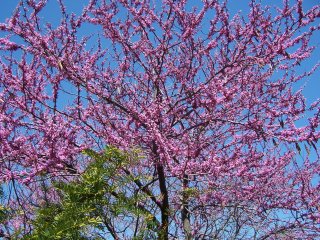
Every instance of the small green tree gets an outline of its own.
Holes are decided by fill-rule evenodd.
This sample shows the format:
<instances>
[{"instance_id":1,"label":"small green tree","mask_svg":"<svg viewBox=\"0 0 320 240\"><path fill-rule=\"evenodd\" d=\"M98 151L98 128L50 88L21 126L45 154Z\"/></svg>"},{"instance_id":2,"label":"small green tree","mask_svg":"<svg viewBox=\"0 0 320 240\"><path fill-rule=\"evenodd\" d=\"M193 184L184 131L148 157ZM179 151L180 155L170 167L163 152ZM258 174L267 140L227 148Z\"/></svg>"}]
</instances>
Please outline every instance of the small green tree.
<instances>
[{"instance_id":1,"label":"small green tree","mask_svg":"<svg viewBox=\"0 0 320 240\"><path fill-rule=\"evenodd\" d=\"M103 153L98 153L92 150L87 150L83 152L93 160L79 177L71 182L54 182L54 186L60 196L61 201L57 203L52 202L37 211L37 216L33 223L34 229L31 234L23 237L25 239L103 239L108 236L118 239L116 231L110 222L120 216L124 218L132 216L137 219L146 220L147 224L141 226L136 236L136 239L143 239L152 234L156 234L158 223L154 215L145 208L142 203L148 196L144 193L129 194L126 190L136 179L133 179L131 175L123 174L122 170L128 165L133 163L136 153L126 153L112 147L108 147Z\"/></svg>"},{"instance_id":2,"label":"small green tree","mask_svg":"<svg viewBox=\"0 0 320 240\"><path fill-rule=\"evenodd\" d=\"M4 237L4 229L3 231L2 227L7 219L9 218L9 212L7 208L2 204L1 200L3 199L4 193L4 192L1 186L0 187L0 238L3 237Z\"/></svg>"}]
</instances>

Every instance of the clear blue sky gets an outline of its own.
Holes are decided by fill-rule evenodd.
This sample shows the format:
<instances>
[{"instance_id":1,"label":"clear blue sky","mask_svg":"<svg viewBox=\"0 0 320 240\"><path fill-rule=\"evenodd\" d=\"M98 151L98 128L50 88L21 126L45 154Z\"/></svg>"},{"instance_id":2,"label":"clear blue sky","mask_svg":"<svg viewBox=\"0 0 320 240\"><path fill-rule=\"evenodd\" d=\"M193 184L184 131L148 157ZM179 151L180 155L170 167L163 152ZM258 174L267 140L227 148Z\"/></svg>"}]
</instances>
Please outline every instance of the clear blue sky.
<instances>
[{"instance_id":1,"label":"clear blue sky","mask_svg":"<svg viewBox=\"0 0 320 240\"><path fill-rule=\"evenodd\" d=\"M320 69L318 69L316 73L311 77L306 86L304 90L304 94L307 99L308 104L316 99L320 97ZM42 14L46 19L46 21L50 22L54 24L59 24L59 8L56 0L49 0L48 5L45 9ZM316 63L319 62L320 50L320 31L312 38L312 43L318 47L311 58L301 64L301 70L307 70ZM9 17L19 1L17 0L0 0L0 22L2 22ZM77 1L73 0L65 0L68 10L77 13L81 12L82 8L88 1L88 0ZM244 12L248 11L247 2L250 2L247 0L241 1L229 1L230 9L232 14L233 14L240 10ZM319 0L308 0L304 2L304 8L307 9L317 4L319 4ZM271 5L279 6L282 1L278 0L264 0L261 2ZM192 5L197 6L198 0L192 0L190 4ZM86 29L85 31L90 31L90 29Z\"/></svg>"}]
</instances>

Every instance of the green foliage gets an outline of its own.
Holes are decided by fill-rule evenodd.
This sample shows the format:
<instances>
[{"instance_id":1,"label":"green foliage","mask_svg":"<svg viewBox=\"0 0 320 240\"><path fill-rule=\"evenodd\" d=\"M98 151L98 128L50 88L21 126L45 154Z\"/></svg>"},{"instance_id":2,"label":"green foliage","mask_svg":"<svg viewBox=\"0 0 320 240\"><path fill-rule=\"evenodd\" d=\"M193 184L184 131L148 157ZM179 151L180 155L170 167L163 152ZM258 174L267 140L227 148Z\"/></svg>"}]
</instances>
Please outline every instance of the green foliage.
<instances>
[{"instance_id":1,"label":"green foliage","mask_svg":"<svg viewBox=\"0 0 320 240\"><path fill-rule=\"evenodd\" d=\"M110 218L115 218L120 215L127 215L144 216L150 219L149 228L155 228L154 217L148 212L142 208L137 208L137 203L147 198L144 194L127 195L125 191L126 186L129 186L135 180L129 175L123 174L122 168L131 164L137 156L137 152L129 153L122 152L118 149L111 147L107 147L103 153L98 153L92 150L85 150L84 154L90 157L92 161L77 180L70 182L55 182L54 186L60 195L62 200L58 203L50 203L37 211L37 216L33 223L34 229L30 235L23 237L25 239L100 239L91 235L89 230L95 229L101 232L103 231L107 220L106 216ZM142 231L139 236L144 236Z\"/></svg>"},{"instance_id":2,"label":"green foliage","mask_svg":"<svg viewBox=\"0 0 320 240\"><path fill-rule=\"evenodd\" d=\"M0 205L0 224L1 224L5 221L6 221L9 216L9 212L7 208L1 204ZM4 194L2 187L0 187L0 201L3 198Z\"/></svg>"}]
</instances>

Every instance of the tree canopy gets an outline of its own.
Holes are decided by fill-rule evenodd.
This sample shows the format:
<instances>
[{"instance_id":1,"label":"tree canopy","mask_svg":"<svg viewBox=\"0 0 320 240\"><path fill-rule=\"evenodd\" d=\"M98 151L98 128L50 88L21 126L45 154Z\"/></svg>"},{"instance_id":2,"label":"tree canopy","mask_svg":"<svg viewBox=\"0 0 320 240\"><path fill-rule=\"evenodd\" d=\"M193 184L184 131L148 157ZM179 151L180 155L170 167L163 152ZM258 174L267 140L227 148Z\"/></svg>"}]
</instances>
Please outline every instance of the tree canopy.
<instances>
[{"instance_id":1,"label":"tree canopy","mask_svg":"<svg viewBox=\"0 0 320 240\"><path fill-rule=\"evenodd\" d=\"M307 239L320 237L320 181L319 132L320 100L309 104L302 93L303 85L318 67L305 64L315 49L311 42L312 36L319 31L320 4L308 8L302 0L285 0L277 6L267 6L260 0L243 1L249 7L247 12L230 13L230 3L220 0L204 0L200 1L174 0L151 1L147 0L89 0L80 13L73 13L66 0L21 0L10 18L0 24L0 180L4 189L0 207L1 234L9 239L41 235L46 227L51 235L59 232L52 223L74 227L75 239L84 237L82 226L102 227L100 238L131 239L138 236L147 239ZM54 2L59 6L58 22L47 20L48 6ZM137 149L142 153L132 162L125 161L125 156ZM104 159L114 159L106 164ZM106 154L105 149L114 149ZM147 229L148 233L138 232Z\"/></svg>"}]
</instances>

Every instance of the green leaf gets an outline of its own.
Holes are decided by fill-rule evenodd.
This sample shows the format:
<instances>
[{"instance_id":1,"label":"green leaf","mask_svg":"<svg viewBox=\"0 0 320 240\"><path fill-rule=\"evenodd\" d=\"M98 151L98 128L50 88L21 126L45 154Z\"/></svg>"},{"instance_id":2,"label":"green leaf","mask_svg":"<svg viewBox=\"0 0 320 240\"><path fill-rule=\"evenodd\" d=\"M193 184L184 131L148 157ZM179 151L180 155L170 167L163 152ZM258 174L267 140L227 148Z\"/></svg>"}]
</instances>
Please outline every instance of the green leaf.
<instances>
[{"instance_id":1,"label":"green leaf","mask_svg":"<svg viewBox=\"0 0 320 240\"><path fill-rule=\"evenodd\" d=\"M92 160L82 174L75 181L67 182L55 182L53 185L59 193L62 200L58 203L50 203L45 207L38 210L36 219L32 224L36 227L28 239L47 239L49 235L51 239L85 239L88 229L97 229L100 233L104 217L115 218L120 215L128 216L132 215L147 216L151 214L147 211L137 208L137 203L148 198L141 190L138 194L131 195L126 192L127 187L135 181L144 178L140 177L130 176L126 174L121 174L121 169L131 162L134 156L127 152L120 151L120 150L109 145L102 154L88 148L82 152ZM157 226L158 223L153 221L155 218L151 215L153 219L149 224ZM155 227L151 228L156 231Z\"/></svg>"}]
</instances>

